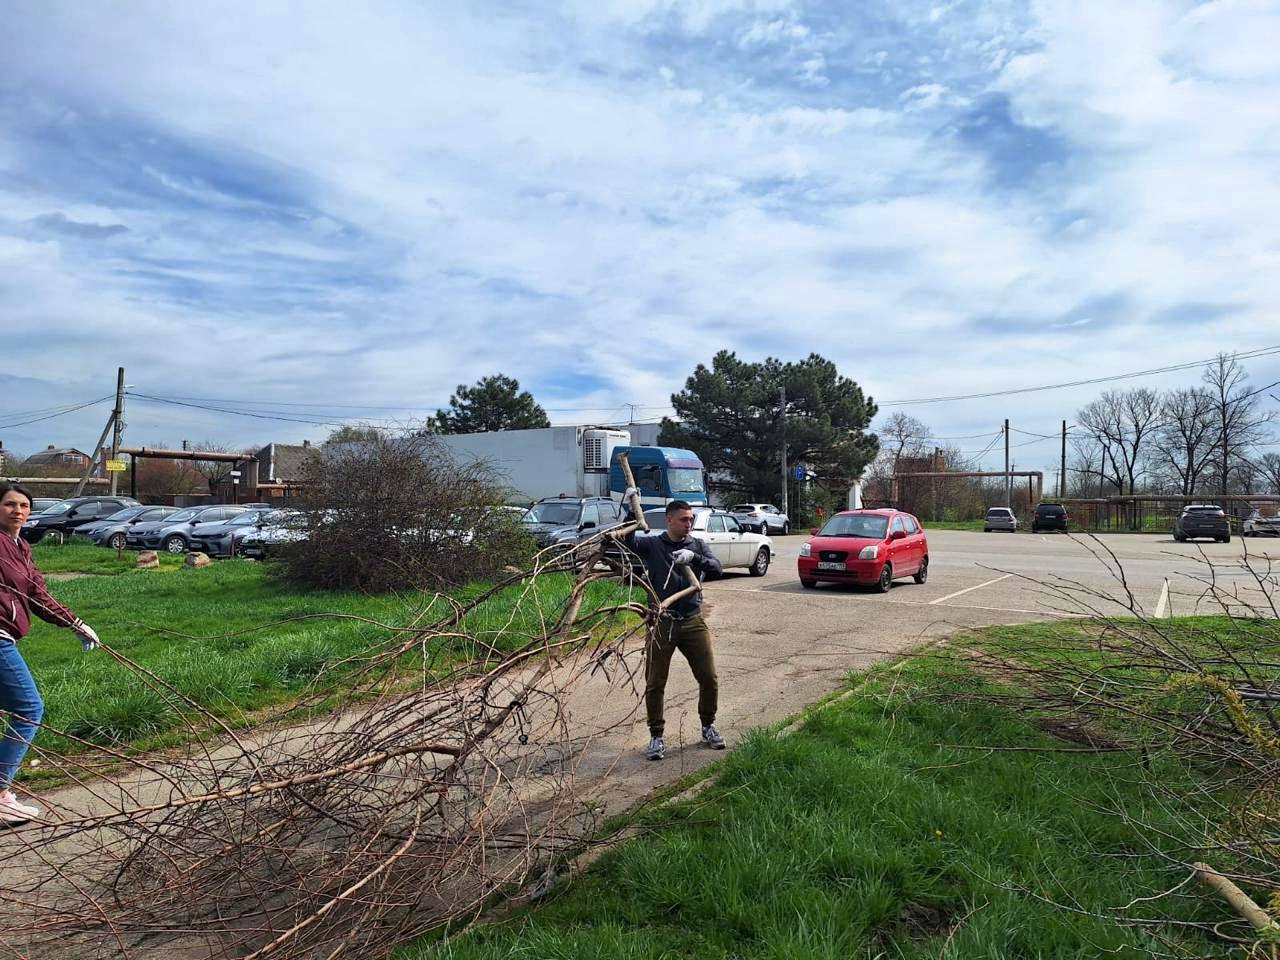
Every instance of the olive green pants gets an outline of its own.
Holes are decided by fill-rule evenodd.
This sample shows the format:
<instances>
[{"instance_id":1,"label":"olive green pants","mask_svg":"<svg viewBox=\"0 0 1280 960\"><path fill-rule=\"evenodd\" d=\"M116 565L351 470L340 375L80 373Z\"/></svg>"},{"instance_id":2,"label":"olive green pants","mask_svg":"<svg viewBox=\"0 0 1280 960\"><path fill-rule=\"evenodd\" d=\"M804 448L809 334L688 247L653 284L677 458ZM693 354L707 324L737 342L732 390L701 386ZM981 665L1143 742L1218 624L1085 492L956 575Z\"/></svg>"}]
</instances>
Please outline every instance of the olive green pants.
<instances>
[{"instance_id":1,"label":"olive green pants","mask_svg":"<svg viewBox=\"0 0 1280 960\"><path fill-rule=\"evenodd\" d=\"M677 648L686 659L699 686L698 710L701 722L704 727L714 723L718 704L718 684L710 631L700 613L684 620L662 618L651 635L646 648L645 701L647 720L651 737L662 737L665 729L664 710L664 695L672 657Z\"/></svg>"}]
</instances>

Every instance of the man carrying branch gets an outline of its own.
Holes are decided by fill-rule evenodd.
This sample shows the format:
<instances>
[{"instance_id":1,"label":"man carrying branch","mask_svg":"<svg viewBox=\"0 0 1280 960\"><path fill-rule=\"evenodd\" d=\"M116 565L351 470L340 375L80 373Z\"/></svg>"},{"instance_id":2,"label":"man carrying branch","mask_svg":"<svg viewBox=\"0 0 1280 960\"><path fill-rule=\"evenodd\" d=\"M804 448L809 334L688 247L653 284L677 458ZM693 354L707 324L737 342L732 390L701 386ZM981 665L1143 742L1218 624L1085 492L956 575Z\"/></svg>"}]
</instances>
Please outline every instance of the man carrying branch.
<instances>
[{"instance_id":1,"label":"man carrying branch","mask_svg":"<svg viewBox=\"0 0 1280 960\"><path fill-rule=\"evenodd\" d=\"M701 725L703 744L712 749L725 749L725 741L714 725L718 702L718 684L710 631L702 615L700 591L693 591L660 612L657 624L650 633L646 651L645 706L651 739L645 753L648 760L662 760L665 754L664 733L664 696L672 657L677 648L688 662L699 687L698 709ZM621 542L644 561L649 581L660 601L672 596L693 585L686 580L690 569L700 578L721 573L721 565L704 542L689 535L693 522L693 511L688 501L674 500L666 506L666 530L657 536L628 535ZM623 495L624 503L633 503L638 491L632 486Z\"/></svg>"}]
</instances>

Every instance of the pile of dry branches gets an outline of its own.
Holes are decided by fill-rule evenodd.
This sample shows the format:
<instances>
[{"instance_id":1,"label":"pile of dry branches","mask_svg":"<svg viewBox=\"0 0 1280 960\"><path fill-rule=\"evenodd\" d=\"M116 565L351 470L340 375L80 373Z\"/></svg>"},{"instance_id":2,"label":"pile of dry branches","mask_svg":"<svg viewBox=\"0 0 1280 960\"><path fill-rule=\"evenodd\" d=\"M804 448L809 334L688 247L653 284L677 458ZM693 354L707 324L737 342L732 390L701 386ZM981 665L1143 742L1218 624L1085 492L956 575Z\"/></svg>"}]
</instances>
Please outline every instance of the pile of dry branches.
<instances>
[{"instance_id":1,"label":"pile of dry branches","mask_svg":"<svg viewBox=\"0 0 1280 960\"><path fill-rule=\"evenodd\" d=\"M590 585L599 579L632 577L629 565L606 560L604 537L581 546L593 561L583 564L564 603L515 649L501 652L466 634L464 621L502 590L520 589L523 603L534 603L543 574L562 557L545 557L468 604L437 597L448 612L398 628L360 663L346 710L298 724L295 713L239 736L134 663L134 676L160 692L188 724L194 744L179 754L113 755L114 774L100 778L103 754L43 758L80 777L79 785L47 797L51 819L0 835L0 940L15 956L378 957L413 934L471 918L491 899L520 889L559 855L593 835L595 814L576 797L567 759L581 746L564 707L576 684L603 673L625 688L635 665L624 658L659 615L654 604L625 598L604 607L583 603ZM441 659L462 640L474 653ZM406 662L421 670L417 682L406 682Z\"/></svg>"},{"instance_id":2,"label":"pile of dry branches","mask_svg":"<svg viewBox=\"0 0 1280 960\"><path fill-rule=\"evenodd\" d=\"M997 700L1023 709L1042 728L1075 744L1062 749L1132 752L1131 777L1143 783L1163 812L1180 811L1185 829L1178 838L1165 836L1141 821L1141 811L1117 810L1151 840L1150 852L1188 869L1190 876L1227 875L1270 903L1272 917L1280 918L1280 584L1271 560L1245 551L1238 562L1200 555L1186 577L1189 586L1166 588L1159 611L1146 610L1134 595L1120 559L1096 537L1084 541L1112 574L1115 589L1109 594L1065 577L1033 579L1062 612L1089 614L1087 621L1045 631L1037 642L1021 632L1017 645L992 637L939 654L965 670L975 665L998 686ZM1155 755L1188 771L1177 790L1161 779ZM1199 783L1192 796L1185 793L1186 783Z\"/></svg>"}]
</instances>

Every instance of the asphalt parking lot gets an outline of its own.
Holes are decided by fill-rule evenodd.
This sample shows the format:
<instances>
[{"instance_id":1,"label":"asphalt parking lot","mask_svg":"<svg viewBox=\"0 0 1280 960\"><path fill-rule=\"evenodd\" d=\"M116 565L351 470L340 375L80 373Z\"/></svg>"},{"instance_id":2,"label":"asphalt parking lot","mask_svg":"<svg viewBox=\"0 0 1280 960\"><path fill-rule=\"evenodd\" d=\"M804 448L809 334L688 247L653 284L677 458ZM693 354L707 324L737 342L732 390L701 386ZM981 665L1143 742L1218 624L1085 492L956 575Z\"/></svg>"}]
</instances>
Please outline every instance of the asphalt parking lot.
<instances>
[{"instance_id":1,"label":"asphalt parking lot","mask_svg":"<svg viewBox=\"0 0 1280 960\"><path fill-rule=\"evenodd\" d=\"M1280 570L1280 538L1235 538L1226 544L1203 541L1176 544L1169 535L1089 535L989 533L941 530L927 531L931 557L929 581L923 585L898 580L887 596L854 586L823 584L816 590L803 590L797 579L794 562L805 536L775 537L776 557L767 577L757 580L734 574L708 586L708 595L717 598L727 591L746 591L796 598L796 602L843 603L871 616L877 605L929 606L935 614L970 612L992 614L1001 623L1011 614L1026 619L1099 614L1122 615L1131 609L1153 617L1220 612L1225 605L1237 610L1245 603L1262 603L1265 584L1276 586Z\"/></svg>"}]
</instances>

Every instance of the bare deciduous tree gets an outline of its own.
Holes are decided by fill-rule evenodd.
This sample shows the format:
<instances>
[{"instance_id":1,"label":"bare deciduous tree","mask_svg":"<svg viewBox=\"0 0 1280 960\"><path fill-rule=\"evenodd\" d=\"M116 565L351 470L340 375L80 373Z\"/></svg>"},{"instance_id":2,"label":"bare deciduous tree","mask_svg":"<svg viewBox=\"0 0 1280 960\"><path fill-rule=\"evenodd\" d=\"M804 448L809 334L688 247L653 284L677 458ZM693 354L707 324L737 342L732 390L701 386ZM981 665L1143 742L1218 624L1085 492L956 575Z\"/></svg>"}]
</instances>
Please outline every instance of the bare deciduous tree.
<instances>
[{"instance_id":1,"label":"bare deciduous tree","mask_svg":"<svg viewBox=\"0 0 1280 960\"><path fill-rule=\"evenodd\" d=\"M1150 388L1137 388L1125 391L1108 391L1082 409L1078 415L1080 421L1098 440L1104 447L1105 456L1111 461L1119 492L1124 493L1126 484L1129 493L1134 493L1142 471L1144 447L1160 422L1160 405L1158 393Z\"/></svg>"},{"instance_id":2,"label":"bare deciduous tree","mask_svg":"<svg viewBox=\"0 0 1280 960\"><path fill-rule=\"evenodd\" d=\"M1154 441L1153 457L1163 467L1167 467L1176 476L1182 495L1193 495L1196 491L1198 482L1210 464L1216 452L1217 429L1214 414L1214 400L1209 391L1201 387L1176 388L1165 394L1160 404L1160 418L1162 422Z\"/></svg>"},{"instance_id":3,"label":"bare deciduous tree","mask_svg":"<svg viewBox=\"0 0 1280 960\"><path fill-rule=\"evenodd\" d=\"M1212 398L1217 437L1216 442L1215 472L1219 493L1229 493L1231 474L1248 458L1247 452L1250 447L1264 439L1265 428L1273 418L1273 414L1260 411L1257 391L1250 391L1247 387L1248 374L1232 354L1220 353L1206 368L1202 377Z\"/></svg>"},{"instance_id":4,"label":"bare deciduous tree","mask_svg":"<svg viewBox=\"0 0 1280 960\"><path fill-rule=\"evenodd\" d=\"M1269 492L1280 496L1280 453L1268 452L1260 457L1257 462L1259 470L1269 486Z\"/></svg>"}]
</instances>

